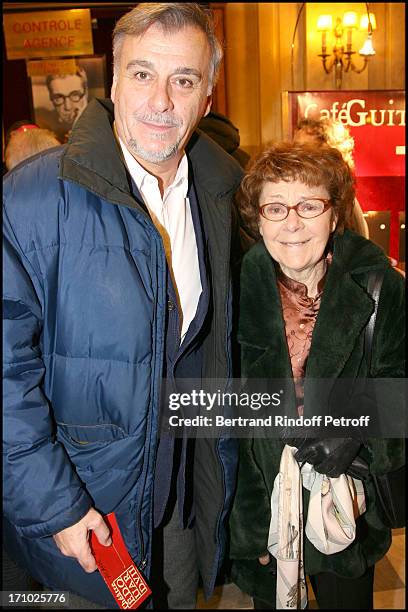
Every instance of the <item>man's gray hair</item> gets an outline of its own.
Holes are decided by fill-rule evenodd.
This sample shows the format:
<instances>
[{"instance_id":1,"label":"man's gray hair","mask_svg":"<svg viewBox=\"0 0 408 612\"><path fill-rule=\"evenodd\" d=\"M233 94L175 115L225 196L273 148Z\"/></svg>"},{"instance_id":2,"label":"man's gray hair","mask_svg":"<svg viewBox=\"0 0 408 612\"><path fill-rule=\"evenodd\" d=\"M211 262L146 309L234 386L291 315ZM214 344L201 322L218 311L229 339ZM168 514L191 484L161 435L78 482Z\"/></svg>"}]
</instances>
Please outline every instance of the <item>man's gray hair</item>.
<instances>
[{"instance_id":1,"label":"man's gray hair","mask_svg":"<svg viewBox=\"0 0 408 612\"><path fill-rule=\"evenodd\" d=\"M205 9L196 3L142 3L118 20L113 32L113 39L114 75L112 79L116 80L119 70L120 59L123 42L125 35L140 36L146 32L148 28L155 24L159 24L165 32L176 32L187 26L195 26L205 33L211 53L209 80L209 88L212 90L216 82L220 65L223 55L222 47L215 34L213 17L210 10Z\"/></svg>"},{"instance_id":2,"label":"man's gray hair","mask_svg":"<svg viewBox=\"0 0 408 612\"><path fill-rule=\"evenodd\" d=\"M54 133L46 129L34 128L21 131L17 130L11 132L9 141L6 147L5 154L5 162L7 170L11 170L22 161L44 150L57 146L61 144Z\"/></svg>"}]
</instances>

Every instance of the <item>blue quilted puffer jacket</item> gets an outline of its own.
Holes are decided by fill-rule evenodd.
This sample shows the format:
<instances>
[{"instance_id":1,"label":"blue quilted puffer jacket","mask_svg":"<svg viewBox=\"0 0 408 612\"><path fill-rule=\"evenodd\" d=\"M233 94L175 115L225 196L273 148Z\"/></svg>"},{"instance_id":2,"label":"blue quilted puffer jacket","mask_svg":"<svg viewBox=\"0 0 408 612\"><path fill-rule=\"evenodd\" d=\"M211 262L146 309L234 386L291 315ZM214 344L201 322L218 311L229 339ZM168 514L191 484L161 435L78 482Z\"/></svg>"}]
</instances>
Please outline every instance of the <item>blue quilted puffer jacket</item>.
<instances>
[{"instance_id":1,"label":"blue quilted puffer jacket","mask_svg":"<svg viewBox=\"0 0 408 612\"><path fill-rule=\"evenodd\" d=\"M9 553L49 588L70 590L106 606L116 606L98 571L87 575L76 561L60 554L51 535L79 521L92 506L104 514L114 511L131 557L149 578L151 565L152 499L165 334L166 266L163 244L151 220L129 191L129 180L112 131L113 114L110 100L93 100L79 120L68 145L47 151L17 166L4 180L4 324L4 538ZM237 163L204 135L195 132L187 151L206 233L210 259L213 321L203 348L205 377L219 378L230 376L230 337L231 329L229 266L232 197L242 176ZM197 440L195 479L196 534L200 568L206 595L211 593L222 558L225 541L224 525L234 486L237 453L234 440Z\"/></svg>"}]
</instances>

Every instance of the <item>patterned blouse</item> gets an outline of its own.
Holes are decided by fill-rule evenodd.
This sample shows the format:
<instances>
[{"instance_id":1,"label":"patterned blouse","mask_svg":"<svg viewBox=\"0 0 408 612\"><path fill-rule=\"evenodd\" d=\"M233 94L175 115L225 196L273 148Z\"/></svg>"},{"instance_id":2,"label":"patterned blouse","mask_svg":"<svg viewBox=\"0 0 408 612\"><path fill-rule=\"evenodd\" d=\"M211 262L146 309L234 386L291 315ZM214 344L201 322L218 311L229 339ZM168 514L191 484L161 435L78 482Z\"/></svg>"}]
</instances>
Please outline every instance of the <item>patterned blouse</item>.
<instances>
[{"instance_id":1,"label":"patterned blouse","mask_svg":"<svg viewBox=\"0 0 408 612\"><path fill-rule=\"evenodd\" d=\"M306 285L292 279L285 275L278 266L277 272L278 286L281 299L288 347L296 391L298 416L303 415L303 379L305 374L307 361L310 350L313 330L315 325L327 274L328 266L331 262L332 256L330 252L326 258L327 265L325 274L319 282L316 296L312 298L308 297Z\"/></svg>"}]
</instances>

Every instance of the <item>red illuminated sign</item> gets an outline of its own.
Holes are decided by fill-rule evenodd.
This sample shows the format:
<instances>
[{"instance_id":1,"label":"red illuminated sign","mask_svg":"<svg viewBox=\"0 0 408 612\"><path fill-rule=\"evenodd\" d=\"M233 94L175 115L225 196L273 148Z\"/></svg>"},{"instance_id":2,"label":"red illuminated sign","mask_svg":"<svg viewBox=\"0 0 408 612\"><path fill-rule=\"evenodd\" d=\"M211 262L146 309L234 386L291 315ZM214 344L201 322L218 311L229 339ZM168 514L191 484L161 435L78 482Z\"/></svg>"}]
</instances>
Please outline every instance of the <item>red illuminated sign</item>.
<instances>
[{"instance_id":1,"label":"red illuminated sign","mask_svg":"<svg viewBox=\"0 0 408 612\"><path fill-rule=\"evenodd\" d=\"M399 233L398 212L404 211L405 191L405 90L336 91L284 92L284 112L289 124L289 136L291 136L299 120L303 118L322 119L326 118L341 122L348 127L350 133L354 140L354 148L353 155L357 180L357 196L363 210L391 210L390 256L398 258L398 237Z\"/></svg>"}]
</instances>

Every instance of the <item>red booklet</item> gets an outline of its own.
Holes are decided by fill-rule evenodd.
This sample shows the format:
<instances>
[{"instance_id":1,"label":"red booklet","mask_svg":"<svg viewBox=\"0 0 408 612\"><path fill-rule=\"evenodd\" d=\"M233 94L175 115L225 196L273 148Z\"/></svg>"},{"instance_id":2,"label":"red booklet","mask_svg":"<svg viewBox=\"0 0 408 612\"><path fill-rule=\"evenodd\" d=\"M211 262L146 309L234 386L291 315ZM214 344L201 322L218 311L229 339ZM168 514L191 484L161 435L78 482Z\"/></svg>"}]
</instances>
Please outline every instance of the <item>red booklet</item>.
<instances>
[{"instance_id":1,"label":"red booklet","mask_svg":"<svg viewBox=\"0 0 408 612\"><path fill-rule=\"evenodd\" d=\"M93 531L91 533L91 537L90 544L99 570L107 585L114 597L120 609L137 609L145 599L151 594L151 590L140 572L132 560L127 550L118 526L114 512L104 516L104 518L110 529L112 541L111 546L107 547L100 544Z\"/></svg>"}]
</instances>

